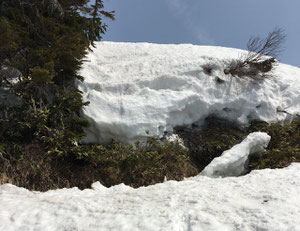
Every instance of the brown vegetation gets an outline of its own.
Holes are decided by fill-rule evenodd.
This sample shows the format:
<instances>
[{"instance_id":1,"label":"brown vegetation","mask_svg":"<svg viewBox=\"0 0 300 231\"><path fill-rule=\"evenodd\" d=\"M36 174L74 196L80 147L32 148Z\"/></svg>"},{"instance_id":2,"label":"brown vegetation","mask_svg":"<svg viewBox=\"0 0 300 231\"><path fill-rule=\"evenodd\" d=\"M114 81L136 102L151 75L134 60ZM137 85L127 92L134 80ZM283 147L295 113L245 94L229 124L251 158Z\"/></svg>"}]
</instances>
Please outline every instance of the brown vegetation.
<instances>
[{"instance_id":1,"label":"brown vegetation","mask_svg":"<svg viewBox=\"0 0 300 231\"><path fill-rule=\"evenodd\" d=\"M277 124L270 125L263 122L253 122L249 128L241 130L232 123L214 118L208 118L205 127L177 128L177 133L185 140L185 144L189 149L188 153L175 143L166 143L162 145L156 140L150 139L147 145L138 145L137 150L132 147L114 143L108 146L96 145L98 146L85 145L84 148L89 150L89 156L79 159L75 156L59 157L48 152L38 143L6 147L0 146L0 184L9 183L32 190L47 191L45 190L67 187L89 188L93 182L99 181L107 187L122 183L135 187L144 186L163 182L165 175L168 180L181 180L185 177L197 175L212 159L221 155L223 151L242 141L250 132L259 131L267 132L272 137L266 152L261 156L253 157L250 162L250 170L257 169L286 167L292 162L300 162L300 120L284 126Z\"/></svg>"},{"instance_id":2,"label":"brown vegetation","mask_svg":"<svg viewBox=\"0 0 300 231\"><path fill-rule=\"evenodd\" d=\"M144 186L163 182L165 177L169 180L181 180L185 177L193 176L197 174L197 169L191 161L187 154L179 145L172 143L161 145L153 141L151 149L145 149L141 147L135 150L131 147L118 144L112 144L108 147L100 146L85 146L89 149L93 149L94 154L84 160L69 157L65 158L58 158L50 154L38 144L32 144L21 147L21 153L18 157L13 153L8 154L3 152L0 157L0 184L9 183L32 190L47 191L45 190L67 187L89 188L93 182L99 181L107 187L122 183L135 187Z\"/></svg>"}]
</instances>

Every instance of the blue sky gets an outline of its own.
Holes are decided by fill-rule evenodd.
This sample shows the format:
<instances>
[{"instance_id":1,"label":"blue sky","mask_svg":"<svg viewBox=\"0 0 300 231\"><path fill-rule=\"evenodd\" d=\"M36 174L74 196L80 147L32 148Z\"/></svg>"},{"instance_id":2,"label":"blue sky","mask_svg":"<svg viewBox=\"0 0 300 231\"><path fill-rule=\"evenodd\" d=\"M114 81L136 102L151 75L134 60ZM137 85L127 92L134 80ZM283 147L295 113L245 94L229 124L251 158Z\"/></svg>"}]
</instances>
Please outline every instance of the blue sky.
<instances>
[{"instance_id":1,"label":"blue sky","mask_svg":"<svg viewBox=\"0 0 300 231\"><path fill-rule=\"evenodd\" d=\"M167 43L189 43L197 45L211 45L240 48L245 50L248 39L252 36L259 36L264 37L276 27L280 27L284 29L287 35L283 51L279 58L281 62L286 63L300 67L300 0L104 0L105 10L116 10L116 21L105 21L108 25L108 30L102 40L107 41L138 42Z\"/></svg>"}]
</instances>

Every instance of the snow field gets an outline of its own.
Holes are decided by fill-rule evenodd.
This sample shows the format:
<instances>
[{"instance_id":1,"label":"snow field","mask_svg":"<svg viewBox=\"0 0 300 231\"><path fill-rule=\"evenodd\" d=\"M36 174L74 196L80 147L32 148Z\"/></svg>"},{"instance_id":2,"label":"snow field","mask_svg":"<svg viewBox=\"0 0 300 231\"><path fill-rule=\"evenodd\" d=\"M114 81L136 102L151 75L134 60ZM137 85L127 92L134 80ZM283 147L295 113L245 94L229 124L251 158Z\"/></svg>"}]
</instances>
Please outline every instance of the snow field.
<instances>
[{"instance_id":1,"label":"snow field","mask_svg":"<svg viewBox=\"0 0 300 231\"><path fill-rule=\"evenodd\" d=\"M109 188L104 187L98 182L94 183L91 189L80 190L76 188L53 190L43 193L30 191L8 184L0 186L0 230L10 231L15 230L43 230L47 231L68 230L131 230L166 230L179 231L183 230L224 231L256 230L289 231L300 231L300 202L299 198L300 188L300 163L295 163L284 169L254 171L247 175L241 177L211 178L204 176L198 176L186 179L180 182L169 181L151 186L134 189L122 184Z\"/></svg>"}]
</instances>

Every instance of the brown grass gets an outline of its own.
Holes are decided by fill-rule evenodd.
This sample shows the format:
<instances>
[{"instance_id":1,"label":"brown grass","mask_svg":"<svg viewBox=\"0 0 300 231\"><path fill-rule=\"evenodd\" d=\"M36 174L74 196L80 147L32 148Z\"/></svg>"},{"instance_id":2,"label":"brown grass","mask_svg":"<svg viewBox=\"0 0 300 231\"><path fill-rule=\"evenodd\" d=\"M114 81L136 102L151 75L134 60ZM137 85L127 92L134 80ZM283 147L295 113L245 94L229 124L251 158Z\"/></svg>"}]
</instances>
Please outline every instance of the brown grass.
<instances>
[{"instance_id":1,"label":"brown grass","mask_svg":"<svg viewBox=\"0 0 300 231\"><path fill-rule=\"evenodd\" d=\"M72 158L55 158L46 152L42 147L37 144L24 145L22 155L18 158L0 158L0 184L9 183L32 190L45 191L51 189L77 187L82 189L90 187L93 182L100 181L103 185L108 186L124 183L133 187L145 186L163 182L165 176L170 180L181 180L185 177L196 175L198 172L196 168L184 152L178 152L174 150L175 146L170 145L155 151L147 152L143 151L131 153L122 152L121 148L117 153L115 147L110 147L104 152L96 154L88 160L80 160Z\"/></svg>"}]
</instances>

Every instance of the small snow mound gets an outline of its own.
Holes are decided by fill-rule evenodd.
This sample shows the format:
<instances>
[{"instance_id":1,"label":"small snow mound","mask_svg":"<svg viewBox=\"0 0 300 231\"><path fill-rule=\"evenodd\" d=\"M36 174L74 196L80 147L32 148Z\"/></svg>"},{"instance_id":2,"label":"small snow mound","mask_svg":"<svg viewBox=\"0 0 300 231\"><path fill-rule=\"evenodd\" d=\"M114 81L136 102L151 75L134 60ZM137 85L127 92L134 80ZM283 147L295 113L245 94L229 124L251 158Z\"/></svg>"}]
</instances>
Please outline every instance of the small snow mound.
<instances>
[{"instance_id":1,"label":"small snow mound","mask_svg":"<svg viewBox=\"0 0 300 231\"><path fill-rule=\"evenodd\" d=\"M253 132L248 135L241 143L234 146L230 149L223 152L221 156L214 159L200 174L211 177L239 176L245 173L247 165L249 159L249 155L260 152L264 151L264 148L266 148L271 138L269 135L263 132Z\"/></svg>"},{"instance_id":2,"label":"small snow mound","mask_svg":"<svg viewBox=\"0 0 300 231\"><path fill-rule=\"evenodd\" d=\"M103 185L98 181L96 182L94 182L91 186L92 189L96 191L102 191L107 189L108 188Z\"/></svg>"}]
</instances>

